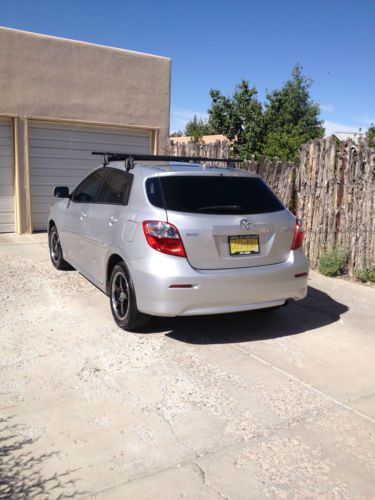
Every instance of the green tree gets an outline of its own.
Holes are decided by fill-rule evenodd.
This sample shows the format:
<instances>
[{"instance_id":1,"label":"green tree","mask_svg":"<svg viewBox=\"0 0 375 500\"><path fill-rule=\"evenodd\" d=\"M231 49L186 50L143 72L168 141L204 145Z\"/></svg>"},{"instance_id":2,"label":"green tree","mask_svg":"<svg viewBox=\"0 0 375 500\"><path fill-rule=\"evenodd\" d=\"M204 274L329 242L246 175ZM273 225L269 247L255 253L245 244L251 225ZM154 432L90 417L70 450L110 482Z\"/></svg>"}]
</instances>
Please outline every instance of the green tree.
<instances>
[{"instance_id":1,"label":"green tree","mask_svg":"<svg viewBox=\"0 0 375 500\"><path fill-rule=\"evenodd\" d=\"M371 147L375 147L375 125L371 124L370 128L368 130L366 135L367 135L368 146Z\"/></svg>"},{"instance_id":2,"label":"green tree","mask_svg":"<svg viewBox=\"0 0 375 500\"><path fill-rule=\"evenodd\" d=\"M180 137L184 135L182 131L178 130L180 131L176 131L170 134L170 137Z\"/></svg>"},{"instance_id":3,"label":"green tree","mask_svg":"<svg viewBox=\"0 0 375 500\"><path fill-rule=\"evenodd\" d=\"M219 133L224 135L231 141L232 147L232 152L242 158L247 158L254 154L256 155L262 152L263 136L263 113L262 106L257 97L257 91L255 87L250 87L246 80L242 80L240 84L236 86L235 91L231 97L227 97L221 94L220 90L211 89L210 94L212 100L211 107L208 111L209 115L209 122L214 129Z\"/></svg>"},{"instance_id":4,"label":"green tree","mask_svg":"<svg viewBox=\"0 0 375 500\"><path fill-rule=\"evenodd\" d=\"M271 158L276 156L281 159L292 160L296 158L299 149L302 145L310 140L323 137L324 133L322 122L319 118L320 112L320 108L318 103L313 102L310 96L311 80L302 75L302 66L296 65L292 72L292 78L286 82L280 90L275 90L267 94L267 101L265 105L264 119L265 135L264 145L262 151L264 155Z\"/></svg>"},{"instance_id":5,"label":"green tree","mask_svg":"<svg viewBox=\"0 0 375 500\"><path fill-rule=\"evenodd\" d=\"M211 135L216 133L213 128L209 122L197 117L195 114L192 119L186 124L185 129L185 135L192 137L192 141L198 141L205 135Z\"/></svg>"}]
</instances>

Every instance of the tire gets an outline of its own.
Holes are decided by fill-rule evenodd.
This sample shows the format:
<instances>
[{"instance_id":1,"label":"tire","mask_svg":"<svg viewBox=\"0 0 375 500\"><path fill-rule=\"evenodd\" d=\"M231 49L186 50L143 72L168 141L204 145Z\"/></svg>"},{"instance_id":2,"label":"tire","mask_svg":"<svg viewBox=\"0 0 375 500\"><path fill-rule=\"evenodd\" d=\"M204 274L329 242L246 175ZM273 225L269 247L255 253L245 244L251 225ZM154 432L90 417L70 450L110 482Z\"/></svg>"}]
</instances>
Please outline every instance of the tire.
<instances>
[{"instance_id":1,"label":"tire","mask_svg":"<svg viewBox=\"0 0 375 500\"><path fill-rule=\"evenodd\" d=\"M63 257L63 253L58 233L56 228L57 227L53 225L50 229L48 237L49 245L50 256L52 263L56 269L61 270L68 270L72 269L69 263L65 261Z\"/></svg>"},{"instance_id":2,"label":"tire","mask_svg":"<svg viewBox=\"0 0 375 500\"><path fill-rule=\"evenodd\" d=\"M133 331L145 326L150 320L149 316L140 312L137 308L136 297L133 283L129 271L123 262L121 262L114 267L110 280L109 293L110 305L113 317L117 325L124 330Z\"/></svg>"}]
</instances>

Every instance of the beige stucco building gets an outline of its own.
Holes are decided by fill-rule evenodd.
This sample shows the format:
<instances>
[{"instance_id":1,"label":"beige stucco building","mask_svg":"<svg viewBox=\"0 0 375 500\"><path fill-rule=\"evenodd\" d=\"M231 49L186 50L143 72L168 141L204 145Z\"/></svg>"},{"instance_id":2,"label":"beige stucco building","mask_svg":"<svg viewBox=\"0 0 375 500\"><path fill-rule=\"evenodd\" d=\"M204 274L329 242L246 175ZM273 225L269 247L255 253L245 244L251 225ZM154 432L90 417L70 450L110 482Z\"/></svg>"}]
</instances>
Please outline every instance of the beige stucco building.
<instances>
[{"instance_id":1,"label":"beige stucco building","mask_svg":"<svg viewBox=\"0 0 375 500\"><path fill-rule=\"evenodd\" d=\"M53 200L51 194L55 185L62 184L72 187L98 163L98 159L91 156L92 150L143 153L155 153L163 150L168 138L170 106L170 74L171 62L168 58L4 28L0 28L0 232L30 232L45 229L49 206Z\"/></svg>"}]
</instances>

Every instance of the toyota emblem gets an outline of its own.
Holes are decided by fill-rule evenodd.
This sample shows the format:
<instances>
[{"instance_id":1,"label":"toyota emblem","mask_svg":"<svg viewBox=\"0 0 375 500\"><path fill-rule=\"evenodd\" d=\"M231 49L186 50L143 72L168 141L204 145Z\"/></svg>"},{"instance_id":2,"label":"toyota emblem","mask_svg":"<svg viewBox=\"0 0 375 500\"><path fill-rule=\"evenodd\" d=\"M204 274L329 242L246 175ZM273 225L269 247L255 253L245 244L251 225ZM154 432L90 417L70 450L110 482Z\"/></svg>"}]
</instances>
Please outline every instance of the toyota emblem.
<instances>
[{"instance_id":1,"label":"toyota emblem","mask_svg":"<svg viewBox=\"0 0 375 500\"><path fill-rule=\"evenodd\" d=\"M252 223L247 219L242 219L240 222L240 227L244 229L249 229L253 227L253 223Z\"/></svg>"}]
</instances>

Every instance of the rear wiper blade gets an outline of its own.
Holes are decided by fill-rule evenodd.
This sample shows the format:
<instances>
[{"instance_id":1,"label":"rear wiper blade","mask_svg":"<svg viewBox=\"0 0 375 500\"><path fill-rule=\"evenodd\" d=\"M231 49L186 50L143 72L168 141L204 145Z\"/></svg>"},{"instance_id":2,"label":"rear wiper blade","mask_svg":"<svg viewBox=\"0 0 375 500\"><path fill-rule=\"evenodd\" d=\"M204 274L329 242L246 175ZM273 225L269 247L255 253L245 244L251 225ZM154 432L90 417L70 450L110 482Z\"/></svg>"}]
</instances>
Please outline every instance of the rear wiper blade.
<instances>
[{"instance_id":1,"label":"rear wiper blade","mask_svg":"<svg viewBox=\"0 0 375 500\"><path fill-rule=\"evenodd\" d=\"M200 212L228 212L228 211L237 213L243 211L242 207L238 205L214 205L212 206L206 206L198 208L199 213Z\"/></svg>"}]
</instances>

